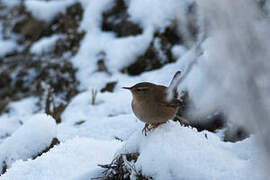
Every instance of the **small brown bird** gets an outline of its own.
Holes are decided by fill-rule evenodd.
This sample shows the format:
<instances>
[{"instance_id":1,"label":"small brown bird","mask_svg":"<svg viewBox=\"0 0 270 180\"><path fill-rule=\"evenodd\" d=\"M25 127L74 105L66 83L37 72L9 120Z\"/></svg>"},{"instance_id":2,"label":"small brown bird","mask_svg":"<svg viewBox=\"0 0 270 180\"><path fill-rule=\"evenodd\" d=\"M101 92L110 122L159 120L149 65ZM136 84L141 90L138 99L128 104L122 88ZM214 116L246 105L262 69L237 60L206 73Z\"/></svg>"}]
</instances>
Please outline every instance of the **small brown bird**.
<instances>
[{"instance_id":1,"label":"small brown bird","mask_svg":"<svg viewBox=\"0 0 270 180\"><path fill-rule=\"evenodd\" d=\"M142 121L145 122L145 126L142 130L146 136L146 131L153 129L162 124L175 117L179 107L183 103L177 99L177 93L174 89L174 95L171 101L167 101L167 86L158 85L151 83L147 82L143 82L135 85L131 87L124 87L122 88L130 90L133 96L132 103L132 109L137 118ZM148 126L151 125L151 128Z\"/></svg>"}]
</instances>

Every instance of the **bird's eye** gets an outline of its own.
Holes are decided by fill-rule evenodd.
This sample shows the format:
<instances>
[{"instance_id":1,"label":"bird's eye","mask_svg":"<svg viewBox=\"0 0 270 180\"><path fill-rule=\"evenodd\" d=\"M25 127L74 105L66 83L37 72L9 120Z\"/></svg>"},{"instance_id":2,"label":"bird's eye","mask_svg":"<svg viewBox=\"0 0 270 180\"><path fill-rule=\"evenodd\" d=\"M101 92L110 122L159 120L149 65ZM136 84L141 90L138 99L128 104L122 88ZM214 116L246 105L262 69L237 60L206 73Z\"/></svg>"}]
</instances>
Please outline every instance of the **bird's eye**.
<instances>
[{"instance_id":1,"label":"bird's eye","mask_svg":"<svg viewBox=\"0 0 270 180\"><path fill-rule=\"evenodd\" d=\"M149 89L147 87L140 87L135 90L139 91L137 92L146 91Z\"/></svg>"}]
</instances>

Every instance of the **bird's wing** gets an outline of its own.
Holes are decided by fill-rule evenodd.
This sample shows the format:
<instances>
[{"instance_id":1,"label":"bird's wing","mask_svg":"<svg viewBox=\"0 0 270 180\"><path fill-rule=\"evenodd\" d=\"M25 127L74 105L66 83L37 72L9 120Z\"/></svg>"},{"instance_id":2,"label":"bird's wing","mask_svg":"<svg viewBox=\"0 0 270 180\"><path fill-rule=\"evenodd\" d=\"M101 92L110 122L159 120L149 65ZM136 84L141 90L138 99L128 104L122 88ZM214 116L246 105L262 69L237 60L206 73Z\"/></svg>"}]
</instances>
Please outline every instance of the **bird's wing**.
<instances>
[{"instance_id":1,"label":"bird's wing","mask_svg":"<svg viewBox=\"0 0 270 180\"><path fill-rule=\"evenodd\" d=\"M183 106L183 103L181 101L177 99L174 99L169 102L165 101L160 101L159 104L164 106L171 107L175 108Z\"/></svg>"},{"instance_id":2,"label":"bird's wing","mask_svg":"<svg viewBox=\"0 0 270 180\"><path fill-rule=\"evenodd\" d=\"M168 101L167 100L167 88L165 86L161 86L164 88L159 90L161 91L157 93L155 97L155 101L159 103L160 105L170 107L177 108L175 107L183 106L183 102L178 99L177 98L177 93L175 90L174 95L174 96L172 100ZM160 96L160 94L162 94L164 95ZM159 97L163 97L161 98Z\"/></svg>"}]
</instances>

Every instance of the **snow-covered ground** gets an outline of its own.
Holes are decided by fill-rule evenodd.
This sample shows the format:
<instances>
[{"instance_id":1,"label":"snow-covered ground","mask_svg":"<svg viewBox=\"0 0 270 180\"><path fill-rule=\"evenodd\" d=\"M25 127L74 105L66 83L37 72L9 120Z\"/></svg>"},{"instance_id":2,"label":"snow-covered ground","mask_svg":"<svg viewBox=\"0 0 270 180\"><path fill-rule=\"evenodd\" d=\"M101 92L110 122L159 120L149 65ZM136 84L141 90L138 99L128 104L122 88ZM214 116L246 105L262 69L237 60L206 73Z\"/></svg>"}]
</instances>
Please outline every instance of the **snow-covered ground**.
<instances>
[{"instance_id":1,"label":"snow-covered ground","mask_svg":"<svg viewBox=\"0 0 270 180\"><path fill-rule=\"evenodd\" d=\"M148 81L167 86L176 71L185 68L187 61L195 56L193 50L178 45L173 48L173 54L178 58L177 62L166 65L160 69L143 73L141 75L131 77L118 71L134 62L139 55L146 50L156 31L163 31L165 27L169 25L171 21L177 18L185 24L185 10L192 0L158 0L154 1L128 0L128 11L131 20L143 26L143 33L139 35L118 38L110 32L102 32L101 27L102 12L113 5L113 0L78 0L83 4L84 12L80 28L86 31L86 35L82 41L78 52L71 60L74 66L78 68L77 77L80 82L80 93L73 98L61 116L63 121L57 125L52 122L52 118L41 113L36 106L37 99L33 97L9 104L10 111L0 116L0 163L5 161L8 167L7 172L0 177L1 180L36 179L52 180L71 179L88 179L99 177L103 169L96 165L110 163L118 153L139 152L140 156L135 164L136 168L144 174L158 180L171 179L217 179L221 180L234 179L267 179L262 170L262 151L258 148L255 135L243 141L235 143L223 142L217 134L205 131L199 132L189 127L182 127L179 123L171 121L157 128L146 136L142 135L141 130L144 124L136 119L132 112L130 104L132 98L130 93L122 89L123 86L130 86L143 81ZM64 12L66 7L77 0L43 2L26 0L26 8L38 19L49 21L60 12ZM60 36L55 35L48 38L40 40L32 45L30 52L40 54L49 50ZM200 71L194 67L198 72L188 78L182 88L187 88L194 94L198 95L200 93L192 89L200 80ZM97 93L95 105L91 103L94 90L99 90L111 81L118 81L113 92ZM106 52L106 59L105 63L111 74L103 72L96 72L96 66L100 52ZM28 159L50 145L50 141L53 137L57 137L61 143L53 148L48 152L35 159ZM7 43L8 49L16 48L13 43L4 41L0 39L0 44ZM0 52L0 56L9 52L4 49ZM123 142L116 139L121 138Z\"/></svg>"}]
</instances>

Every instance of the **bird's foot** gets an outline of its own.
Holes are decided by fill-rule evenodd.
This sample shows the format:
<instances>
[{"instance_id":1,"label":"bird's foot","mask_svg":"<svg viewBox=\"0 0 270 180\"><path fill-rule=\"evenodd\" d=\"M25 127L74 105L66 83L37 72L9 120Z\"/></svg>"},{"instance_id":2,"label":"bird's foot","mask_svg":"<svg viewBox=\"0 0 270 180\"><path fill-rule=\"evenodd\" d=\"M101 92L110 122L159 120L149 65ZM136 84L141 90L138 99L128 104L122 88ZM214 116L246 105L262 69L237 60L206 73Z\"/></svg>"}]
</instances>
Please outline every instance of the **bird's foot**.
<instances>
[{"instance_id":1,"label":"bird's foot","mask_svg":"<svg viewBox=\"0 0 270 180\"><path fill-rule=\"evenodd\" d=\"M142 135L143 133L146 137L147 136L147 132L151 131L158 127L160 125L165 123L159 123L149 126L151 125L146 123L144 128L142 130Z\"/></svg>"},{"instance_id":2,"label":"bird's foot","mask_svg":"<svg viewBox=\"0 0 270 180\"><path fill-rule=\"evenodd\" d=\"M146 137L147 136L147 132L151 130L152 129L148 126L151 125L146 123L143 129L142 130L142 135L143 133Z\"/></svg>"}]
</instances>

